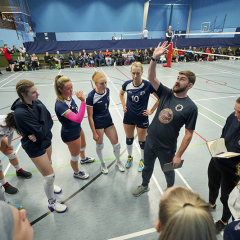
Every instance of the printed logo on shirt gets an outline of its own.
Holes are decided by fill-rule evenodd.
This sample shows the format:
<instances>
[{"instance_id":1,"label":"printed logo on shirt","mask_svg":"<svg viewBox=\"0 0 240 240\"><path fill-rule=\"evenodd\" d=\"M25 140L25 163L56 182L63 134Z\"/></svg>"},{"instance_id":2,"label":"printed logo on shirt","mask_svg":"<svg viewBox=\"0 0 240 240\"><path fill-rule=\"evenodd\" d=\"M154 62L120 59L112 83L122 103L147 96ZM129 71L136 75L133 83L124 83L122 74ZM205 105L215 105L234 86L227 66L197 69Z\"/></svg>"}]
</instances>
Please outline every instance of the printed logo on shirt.
<instances>
[{"instance_id":1,"label":"printed logo on shirt","mask_svg":"<svg viewBox=\"0 0 240 240\"><path fill-rule=\"evenodd\" d=\"M140 95L144 95L145 93L145 91L141 91L140 94Z\"/></svg>"},{"instance_id":2,"label":"printed logo on shirt","mask_svg":"<svg viewBox=\"0 0 240 240\"><path fill-rule=\"evenodd\" d=\"M128 93L132 93L132 91L128 91Z\"/></svg>"},{"instance_id":3,"label":"printed logo on shirt","mask_svg":"<svg viewBox=\"0 0 240 240\"><path fill-rule=\"evenodd\" d=\"M109 95L107 98L108 102L109 100Z\"/></svg>"},{"instance_id":4,"label":"printed logo on shirt","mask_svg":"<svg viewBox=\"0 0 240 240\"><path fill-rule=\"evenodd\" d=\"M163 109L159 114L159 121L164 124L167 124L171 122L173 118L173 111L171 109L167 108Z\"/></svg>"},{"instance_id":5,"label":"printed logo on shirt","mask_svg":"<svg viewBox=\"0 0 240 240\"><path fill-rule=\"evenodd\" d=\"M178 104L175 108L176 111L182 111L183 110L183 106L180 104Z\"/></svg>"},{"instance_id":6,"label":"printed logo on shirt","mask_svg":"<svg viewBox=\"0 0 240 240\"><path fill-rule=\"evenodd\" d=\"M96 103L101 103L103 101L99 101Z\"/></svg>"}]
</instances>

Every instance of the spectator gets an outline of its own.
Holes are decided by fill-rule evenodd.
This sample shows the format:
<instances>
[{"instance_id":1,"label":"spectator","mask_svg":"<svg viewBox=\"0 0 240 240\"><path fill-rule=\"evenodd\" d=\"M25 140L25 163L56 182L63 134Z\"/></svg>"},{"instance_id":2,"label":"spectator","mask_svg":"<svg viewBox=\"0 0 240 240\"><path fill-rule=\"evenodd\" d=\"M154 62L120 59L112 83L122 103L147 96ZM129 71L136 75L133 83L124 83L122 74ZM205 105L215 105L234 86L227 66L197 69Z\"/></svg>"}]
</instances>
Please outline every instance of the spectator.
<instances>
[{"instance_id":1,"label":"spectator","mask_svg":"<svg viewBox=\"0 0 240 240\"><path fill-rule=\"evenodd\" d=\"M52 55L51 57L47 51L46 54L44 57L44 59L45 63L49 64L50 70L51 70L53 66L54 68L54 65L52 61L53 59Z\"/></svg>"},{"instance_id":2,"label":"spectator","mask_svg":"<svg viewBox=\"0 0 240 240\"><path fill-rule=\"evenodd\" d=\"M83 52L83 64L84 68L86 65L88 68L89 63L88 54L85 52Z\"/></svg>"},{"instance_id":3,"label":"spectator","mask_svg":"<svg viewBox=\"0 0 240 240\"><path fill-rule=\"evenodd\" d=\"M75 56L72 51L70 51L69 58L70 68L74 68L76 63L75 60L76 60Z\"/></svg>"},{"instance_id":4,"label":"spectator","mask_svg":"<svg viewBox=\"0 0 240 240\"><path fill-rule=\"evenodd\" d=\"M111 53L111 57L112 65L115 64L116 64L117 53L116 53L114 49L113 49Z\"/></svg>"},{"instance_id":5,"label":"spectator","mask_svg":"<svg viewBox=\"0 0 240 240\"><path fill-rule=\"evenodd\" d=\"M203 51L202 47L200 47L198 51L199 53L198 54L198 58L201 62L203 59L203 53L202 55Z\"/></svg>"},{"instance_id":6,"label":"spectator","mask_svg":"<svg viewBox=\"0 0 240 240\"><path fill-rule=\"evenodd\" d=\"M145 27L142 33L142 37L143 39L147 39L148 37L148 30L145 28L147 27Z\"/></svg>"},{"instance_id":7,"label":"spectator","mask_svg":"<svg viewBox=\"0 0 240 240\"><path fill-rule=\"evenodd\" d=\"M83 67L84 62L83 57L81 52L79 52L79 54L77 58L78 67Z\"/></svg>"},{"instance_id":8,"label":"spectator","mask_svg":"<svg viewBox=\"0 0 240 240\"><path fill-rule=\"evenodd\" d=\"M32 59L32 67L34 71L37 70L38 70L38 59L36 55L35 54L34 52L32 55L31 61Z\"/></svg>"},{"instance_id":9,"label":"spectator","mask_svg":"<svg viewBox=\"0 0 240 240\"><path fill-rule=\"evenodd\" d=\"M188 51L187 49L186 61L188 62L192 60L193 60L193 55L192 51L193 51L191 46L190 45Z\"/></svg>"},{"instance_id":10,"label":"spectator","mask_svg":"<svg viewBox=\"0 0 240 240\"><path fill-rule=\"evenodd\" d=\"M192 51L194 61L196 61L197 62L199 58L198 59L199 56L197 52L196 54L197 49L196 51L196 47L193 47L193 53Z\"/></svg>"},{"instance_id":11,"label":"spectator","mask_svg":"<svg viewBox=\"0 0 240 240\"><path fill-rule=\"evenodd\" d=\"M132 53L131 49L129 49L127 54L128 58L130 60L130 64L131 63L135 61L135 58L133 56L133 51Z\"/></svg>"},{"instance_id":12,"label":"spectator","mask_svg":"<svg viewBox=\"0 0 240 240\"><path fill-rule=\"evenodd\" d=\"M25 62L26 67L27 65L28 70L30 70L32 65L31 64L32 60L31 62L31 58L28 53L26 53Z\"/></svg>"},{"instance_id":13,"label":"spectator","mask_svg":"<svg viewBox=\"0 0 240 240\"><path fill-rule=\"evenodd\" d=\"M216 54L222 55L222 53L223 55L222 50L220 45L216 50ZM217 56L216 59L217 60L222 58L223 57Z\"/></svg>"},{"instance_id":14,"label":"spectator","mask_svg":"<svg viewBox=\"0 0 240 240\"><path fill-rule=\"evenodd\" d=\"M12 50L11 48L12 52L13 53L19 53L20 52L16 47L14 44Z\"/></svg>"},{"instance_id":15,"label":"spectator","mask_svg":"<svg viewBox=\"0 0 240 240\"><path fill-rule=\"evenodd\" d=\"M12 72L14 72L14 67L15 65L11 55L12 51L9 49L7 44L4 44L4 49L3 47L2 51L5 56L5 57L9 64L11 71Z\"/></svg>"},{"instance_id":16,"label":"spectator","mask_svg":"<svg viewBox=\"0 0 240 240\"><path fill-rule=\"evenodd\" d=\"M23 48L22 46L18 46L20 47L20 50L18 50L22 53L26 53L26 48Z\"/></svg>"},{"instance_id":17,"label":"spectator","mask_svg":"<svg viewBox=\"0 0 240 240\"><path fill-rule=\"evenodd\" d=\"M182 47L181 49L178 53L179 57L179 59L182 63L184 60L184 52L182 51L183 49Z\"/></svg>"},{"instance_id":18,"label":"spectator","mask_svg":"<svg viewBox=\"0 0 240 240\"><path fill-rule=\"evenodd\" d=\"M162 232L158 240L174 240L178 239L185 240L216 240L216 236L215 232L213 219L209 209L209 205L196 193L186 188L182 187L172 187L168 188L162 196L160 201L159 208L158 220L156 224L156 228L157 232Z\"/></svg>"},{"instance_id":19,"label":"spectator","mask_svg":"<svg viewBox=\"0 0 240 240\"><path fill-rule=\"evenodd\" d=\"M93 54L91 53L90 52L88 56L89 66L94 66L95 63L93 58Z\"/></svg>"},{"instance_id":20,"label":"spectator","mask_svg":"<svg viewBox=\"0 0 240 240\"><path fill-rule=\"evenodd\" d=\"M124 65L129 65L130 64L130 60L128 59L128 55L125 49L123 49L122 53L123 61Z\"/></svg>"},{"instance_id":21,"label":"spectator","mask_svg":"<svg viewBox=\"0 0 240 240\"><path fill-rule=\"evenodd\" d=\"M20 51L18 59L20 70L22 70L22 67L25 63L25 57L23 57L23 55Z\"/></svg>"},{"instance_id":22,"label":"spectator","mask_svg":"<svg viewBox=\"0 0 240 240\"><path fill-rule=\"evenodd\" d=\"M210 54L209 53L211 53L210 49L207 47L206 46L205 53L208 53L207 55L205 54L206 59L208 62L210 58Z\"/></svg>"},{"instance_id":23,"label":"spectator","mask_svg":"<svg viewBox=\"0 0 240 240\"><path fill-rule=\"evenodd\" d=\"M149 61L150 63L151 57L150 59L149 54L147 50L148 49L145 49L143 55L143 61L146 63L147 60L149 64Z\"/></svg>"},{"instance_id":24,"label":"spectator","mask_svg":"<svg viewBox=\"0 0 240 240\"><path fill-rule=\"evenodd\" d=\"M105 61L107 66L111 65L111 54L107 48L105 53L104 51Z\"/></svg>"},{"instance_id":25,"label":"spectator","mask_svg":"<svg viewBox=\"0 0 240 240\"><path fill-rule=\"evenodd\" d=\"M87 54L84 48L83 51L82 55L87 55L88 57L88 52Z\"/></svg>"},{"instance_id":26,"label":"spectator","mask_svg":"<svg viewBox=\"0 0 240 240\"><path fill-rule=\"evenodd\" d=\"M56 54L54 59L59 65L59 69L64 68L63 60L65 59L63 57L58 50L57 52L56 50Z\"/></svg>"},{"instance_id":27,"label":"spectator","mask_svg":"<svg viewBox=\"0 0 240 240\"><path fill-rule=\"evenodd\" d=\"M235 56L240 56L240 47L238 47L235 51Z\"/></svg>"},{"instance_id":28,"label":"spectator","mask_svg":"<svg viewBox=\"0 0 240 240\"><path fill-rule=\"evenodd\" d=\"M179 56L178 51L176 46L172 53L172 59L176 61L177 64L179 60Z\"/></svg>"},{"instance_id":29,"label":"spectator","mask_svg":"<svg viewBox=\"0 0 240 240\"><path fill-rule=\"evenodd\" d=\"M134 55L135 61L136 61L140 62L140 58L139 55L140 57L139 52L137 48L134 53Z\"/></svg>"},{"instance_id":30,"label":"spectator","mask_svg":"<svg viewBox=\"0 0 240 240\"><path fill-rule=\"evenodd\" d=\"M150 47L148 53L149 51L149 57L151 58L153 56L153 52L152 47Z\"/></svg>"},{"instance_id":31,"label":"spectator","mask_svg":"<svg viewBox=\"0 0 240 240\"><path fill-rule=\"evenodd\" d=\"M99 63L100 65L99 66L105 65L104 53L100 50L99 53L98 58L99 56Z\"/></svg>"},{"instance_id":32,"label":"spectator","mask_svg":"<svg viewBox=\"0 0 240 240\"><path fill-rule=\"evenodd\" d=\"M212 54L215 54L215 50L212 46L210 49L210 50ZM216 56L212 55L210 56L212 60L216 60Z\"/></svg>"},{"instance_id":33,"label":"spectator","mask_svg":"<svg viewBox=\"0 0 240 240\"><path fill-rule=\"evenodd\" d=\"M173 27L169 26L168 30L166 32L166 41L171 42L171 38L173 37L173 33L171 29Z\"/></svg>"},{"instance_id":34,"label":"spectator","mask_svg":"<svg viewBox=\"0 0 240 240\"><path fill-rule=\"evenodd\" d=\"M96 51L94 51L93 58L95 67L98 67L100 63L99 64L99 59L98 55Z\"/></svg>"},{"instance_id":35,"label":"spectator","mask_svg":"<svg viewBox=\"0 0 240 240\"><path fill-rule=\"evenodd\" d=\"M122 54L118 48L116 56L116 64L122 66L123 62L123 59Z\"/></svg>"},{"instance_id":36,"label":"spectator","mask_svg":"<svg viewBox=\"0 0 240 240\"><path fill-rule=\"evenodd\" d=\"M230 45L227 50L227 55L232 56L234 55L234 51L230 48L232 47Z\"/></svg>"}]
</instances>

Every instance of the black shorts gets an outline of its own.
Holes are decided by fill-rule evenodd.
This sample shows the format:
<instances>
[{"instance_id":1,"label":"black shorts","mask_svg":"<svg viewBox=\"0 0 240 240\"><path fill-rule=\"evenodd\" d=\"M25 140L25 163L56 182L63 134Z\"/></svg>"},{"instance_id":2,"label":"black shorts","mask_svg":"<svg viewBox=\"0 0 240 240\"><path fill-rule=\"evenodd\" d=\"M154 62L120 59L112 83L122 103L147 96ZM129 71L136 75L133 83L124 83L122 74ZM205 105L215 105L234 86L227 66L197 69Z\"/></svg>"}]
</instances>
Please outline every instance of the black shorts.
<instances>
[{"instance_id":1,"label":"black shorts","mask_svg":"<svg viewBox=\"0 0 240 240\"><path fill-rule=\"evenodd\" d=\"M149 121L148 116L144 117L140 118L142 119L137 119L136 121L136 117L127 117L125 114L123 121L124 124L131 125L135 125L139 128L145 129L148 128L149 124Z\"/></svg>"},{"instance_id":2,"label":"black shorts","mask_svg":"<svg viewBox=\"0 0 240 240\"><path fill-rule=\"evenodd\" d=\"M39 157L45 154L46 153L46 149L51 146L52 142L51 144L51 141L45 141L43 145L38 149L36 150L32 150L24 149L26 153L27 153L30 158L34 158Z\"/></svg>"},{"instance_id":3,"label":"black shorts","mask_svg":"<svg viewBox=\"0 0 240 240\"><path fill-rule=\"evenodd\" d=\"M9 64L14 64L14 62L12 58L11 60L7 60Z\"/></svg>"},{"instance_id":4,"label":"black shorts","mask_svg":"<svg viewBox=\"0 0 240 240\"><path fill-rule=\"evenodd\" d=\"M77 140L80 136L81 131L81 127L79 126L78 128L68 129L63 129L62 127L61 133L61 137L64 143L73 141Z\"/></svg>"},{"instance_id":5,"label":"black shorts","mask_svg":"<svg viewBox=\"0 0 240 240\"><path fill-rule=\"evenodd\" d=\"M112 119L110 115L104 119L104 121L101 120L100 122L98 119L94 119L95 129L105 129L113 125L114 125Z\"/></svg>"}]
</instances>

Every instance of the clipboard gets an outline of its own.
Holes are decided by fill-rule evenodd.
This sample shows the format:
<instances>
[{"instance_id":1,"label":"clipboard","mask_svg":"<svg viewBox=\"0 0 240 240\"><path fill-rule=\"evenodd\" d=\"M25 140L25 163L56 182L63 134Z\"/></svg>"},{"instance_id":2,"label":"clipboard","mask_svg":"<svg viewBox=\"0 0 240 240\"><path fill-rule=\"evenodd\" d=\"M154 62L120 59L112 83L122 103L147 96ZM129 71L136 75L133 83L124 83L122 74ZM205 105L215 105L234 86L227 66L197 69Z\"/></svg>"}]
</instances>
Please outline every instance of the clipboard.
<instances>
[{"instance_id":1,"label":"clipboard","mask_svg":"<svg viewBox=\"0 0 240 240\"><path fill-rule=\"evenodd\" d=\"M173 166L173 162L168 163L164 164L163 171L164 172L170 171L178 168L181 168L183 164L184 160L181 160L181 162L178 166L174 167Z\"/></svg>"}]
</instances>

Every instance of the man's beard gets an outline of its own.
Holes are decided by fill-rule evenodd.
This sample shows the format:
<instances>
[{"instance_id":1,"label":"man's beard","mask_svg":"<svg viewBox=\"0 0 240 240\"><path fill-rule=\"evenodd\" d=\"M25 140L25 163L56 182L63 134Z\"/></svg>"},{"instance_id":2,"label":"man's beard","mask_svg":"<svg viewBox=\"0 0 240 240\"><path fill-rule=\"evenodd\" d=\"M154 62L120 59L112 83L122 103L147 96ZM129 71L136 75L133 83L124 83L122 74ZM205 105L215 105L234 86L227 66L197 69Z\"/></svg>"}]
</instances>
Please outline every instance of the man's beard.
<instances>
[{"instance_id":1,"label":"man's beard","mask_svg":"<svg viewBox=\"0 0 240 240\"><path fill-rule=\"evenodd\" d=\"M179 88L175 85L173 87L173 92L176 93L180 93L186 90L188 86L188 83L186 86Z\"/></svg>"}]
</instances>

